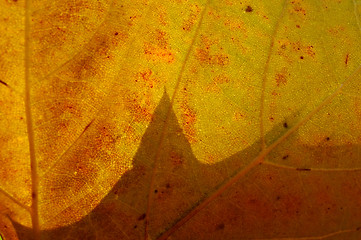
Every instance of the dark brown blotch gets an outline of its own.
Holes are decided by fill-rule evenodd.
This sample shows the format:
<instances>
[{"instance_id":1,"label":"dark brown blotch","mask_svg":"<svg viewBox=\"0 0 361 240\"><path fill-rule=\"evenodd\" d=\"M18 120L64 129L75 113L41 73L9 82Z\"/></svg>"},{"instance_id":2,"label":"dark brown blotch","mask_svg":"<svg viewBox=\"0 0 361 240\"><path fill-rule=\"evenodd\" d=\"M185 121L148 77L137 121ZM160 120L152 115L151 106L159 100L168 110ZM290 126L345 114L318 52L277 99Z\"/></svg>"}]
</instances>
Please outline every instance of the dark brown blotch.
<instances>
[{"instance_id":1,"label":"dark brown blotch","mask_svg":"<svg viewBox=\"0 0 361 240\"><path fill-rule=\"evenodd\" d=\"M247 6L245 10L247 12L252 12L253 10L254 9L250 6Z\"/></svg>"},{"instance_id":2,"label":"dark brown blotch","mask_svg":"<svg viewBox=\"0 0 361 240\"><path fill-rule=\"evenodd\" d=\"M144 220L146 218L146 214L144 212L142 215L138 217L138 221Z\"/></svg>"},{"instance_id":3,"label":"dark brown blotch","mask_svg":"<svg viewBox=\"0 0 361 240\"><path fill-rule=\"evenodd\" d=\"M7 83L1 80L0 79L0 84L2 84L6 86L7 87L9 87Z\"/></svg>"},{"instance_id":4,"label":"dark brown blotch","mask_svg":"<svg viewBox=\"0 0 361 240\"><path fill-rule=\"evenodd\" d=\"M223 223L221 223L216 226L216 230L223 230L225 228L225 224Z\"/></svg>"}]
</instances>

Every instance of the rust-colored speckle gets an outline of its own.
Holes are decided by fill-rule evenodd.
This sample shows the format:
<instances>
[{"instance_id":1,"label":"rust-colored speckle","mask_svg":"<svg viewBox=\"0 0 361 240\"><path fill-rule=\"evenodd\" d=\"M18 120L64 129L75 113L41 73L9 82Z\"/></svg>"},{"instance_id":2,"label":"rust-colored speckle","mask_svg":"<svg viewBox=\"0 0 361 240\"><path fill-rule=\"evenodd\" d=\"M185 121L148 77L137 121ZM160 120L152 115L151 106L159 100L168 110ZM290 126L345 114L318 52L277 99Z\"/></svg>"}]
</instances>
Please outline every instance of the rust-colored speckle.
<instances>
[{"instance_id":1,"label":"rust-colored speckle","mask_svg":"<svg viewBox=\"0 0 361 240\"><path fill-rule=\"evenodd\" d=\"M287 77L285 73L277 73L275 77L276 82L277 86L284 85L286 85L287 81Z\"/></svg>"},{"instance_id":2,"label":"rust-colored speckle","mask_svg":"<svg viewBox=\"0 0 361 240\"><path fill-rule=\"evenodd\" d=\"M151 103L149 99L146 99L146 103L142 104L141 103L141 102L137 96L131 93L130 93L125 96L125 104L126 106L133 115L134 117L134 121L137 122L141 122L145 121L148 122L151 120L152 114Z\"/></svg>"},{"instance_id":3,"label":"rust-colored speckle","mask_svg":"<svg viewBox=\"0 0 361 240\"><path fill-rule=\"evenodd\" d=\"M169 38L166 32L163 31L158 29L155 34L154 33L153 40L150 42L145 42L144 45L144 53L148 59L155 61L158 61L170 63L174 62L175 58L175 54L172 51L169 42Z\"/></svg>"},{"instance_id":4,"label":"rust-colored speckle","mask_svg":"<svg viewBox=\"0 0 361 240\"><path fill-rule=\"evenodd\" d=\"M299 28L300 28L300 25L297 24L296 27Z\"/></svg>"},{"instance_id":5,"label":"rust-colored speckle","mask_svg":"<svg viewBox=\"0 0 361 240\"><path fill-rule=\"evenodd\" d=\"M313 58L315 57L314 47L311 45L312 46L307 46L306 49L306 53Z\"/></svg>"},{"instance_id":6,"label":"rust-colored speckle","mask_svg":"<svg viewBox=\"0 0 361 240\"><path fill-rule=\"evenodd\" d=\"M241 112L238 111L234 113L234 119L236 120L240 120L244 118L246 116Z\"/></svg>"},{"instance_id":7,"label":"rust-colored speckle","mask_svg":"<svg viewBox=\"0 0 361 240\"><path fill-rule=\"evenodd\" d=\"M292 6L293 8L292 7L293 12L299 15L306 16L306 11L302 5L302 1L300 0L293 0L295 1L291 1Z\"/></svg>"},{"instance_id":8,"label":"rust-colored speckle","mask_svg":"<svg viewBox=\"0 0 361 240\"><path fill-rule=\"evenodd\" d=\"M186 96L186 98L182 101L181 106L182 112L181 117L183 129L186 137L190 143L198 142L197 141L197 133L195 124L196 124L197 119L195 110L190 106Z\"/></svg>"},{"instance_id":9,"label":"rust-colored speckle","mask_svg":"<svg viewBox=\"0 0 361 240\"><path fill-rule=\"evenodd\" d=\"M343 33L344 35L345 27L341 26L333 26L332 28L328 29L328 31L330 34L331 35L335 37L339 37L342 36Z\"/></svg>"},{"instance_id":10,"label":"rust-colored speckle","mask_svg":"<svg viewBox=\"0 0 361 240\"><path fill-rule=\"evenodd\" d=\"M187 31L191 31L201 11L200 7L196 4L191 7L191 12L186 20L183 21L182 26L181 26L183 30Z\"/></svg>"},{"instance_id":11,"label":"rust-colored speckle","mask_svg":"<svg viewBox=\"0 0 361 240\"><path fill-rule=\"evenodd\" d=\"M222 75L218 75L215 77L214 77L212 82L206 86L206 90L210 92L218 92L222 89L220 88L222 84L229 83L230 81L229 77L227 75L223 74Z\"/></svg>"},{"instance_id":12,"label":"rust-colored speckle","mask_svg":"<svg viewBox=\"0 0 361 240\"><path fill-rule=\"evenodd\" d=\"M181 166L184 162L183 156L177 152L173 151L170 153L170 157L172 164L176 167L177 167Z\"/></svg>"}]
</instances>

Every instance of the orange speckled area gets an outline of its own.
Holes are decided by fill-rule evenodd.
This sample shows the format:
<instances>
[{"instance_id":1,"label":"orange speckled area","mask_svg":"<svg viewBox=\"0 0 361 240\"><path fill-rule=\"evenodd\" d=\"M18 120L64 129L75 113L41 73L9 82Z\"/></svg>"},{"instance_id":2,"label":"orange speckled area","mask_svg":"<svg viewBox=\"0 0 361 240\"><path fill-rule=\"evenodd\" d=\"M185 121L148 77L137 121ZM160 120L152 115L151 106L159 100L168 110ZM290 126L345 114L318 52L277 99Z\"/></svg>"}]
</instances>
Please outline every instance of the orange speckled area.
<instances>
[{"instance_id":1,"label":"orange speckled area","mask_svg":"<svg viewBox=\"0 0 361 240\"><path fill-rule=\"evenodd\" d=\"M182 113L181 115L181 119L182 127L186 137L190 143L194 143L198 141L197 136L196 126L195 126L197 119L196 111L190 106L188 100L184 99L181 104Z\"/></svg>"},{"instance_id":2,"label":"orange speckled area","mask_svg":"<svg viewBox=\"0 0 361 240\"><path fill-rule=\"evenodd\" d=\"M164 31L157 29L157 30L153 37L153 41L151 42L145 42L144 45L144 53L148 59L155 61L159 61L169 63L171 63L175 61L175 54L171 49L169 42L169 38L168 34Z\"/></svg>"},{"instance_id":3,"label":"orange speckled area","mask_svg":"<svg viewBox=\"0 0 361 240\"><path fill-rule=\"evenodd\" d=\"M190 31L192 30L195 23L198 18L199 14L200 14L201 10L199 6L195 4L191 8L191 12L188 17L184 20L182 25L182 29L186 31Z\"/></svg>"},{"instance_id":4,"label":"orange speckled area","mask_svg":"<svg viewBox=\"0 0 361 240\"><path fill-rule=\"evenodd\" d=\"M218 41L214 40L212 40L203 34L201 37L201 47L196 49L196 55L195 53L196 58L200 63L202 65L212 65L225 66L229 64L229 56L221 51L224 50L218 46L217 45Z\"/></svg>"}]
</instances>

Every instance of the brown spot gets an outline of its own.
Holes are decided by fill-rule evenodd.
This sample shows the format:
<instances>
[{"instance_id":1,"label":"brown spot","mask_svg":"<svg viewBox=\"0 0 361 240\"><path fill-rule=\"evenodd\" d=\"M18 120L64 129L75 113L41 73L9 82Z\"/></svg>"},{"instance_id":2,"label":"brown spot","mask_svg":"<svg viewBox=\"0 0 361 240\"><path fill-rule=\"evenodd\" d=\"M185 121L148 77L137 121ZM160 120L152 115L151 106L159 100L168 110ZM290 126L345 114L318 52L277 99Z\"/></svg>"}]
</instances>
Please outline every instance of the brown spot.
<instances>
[{"instance_id":1,"label":"brown spot","mask_svg":"<svg viewBox=\"0 0 361 240\"><path fill-rule=\"evenodd\" d=\"M142 215L138 217L138 221L144 220L146 216L146 215L144 212Z\"/></svg>"},{"instance_id":2,"label":"brown spot","mask_svg":"<svg viewBox=\"0 0 361 240\"><path fill-rule=\"evenodd\" d=\"M329 141L330 139L330 137L326 137L326 141Z\"/></svg>"},{"instance_id":3,"label":"brown spot","mask_svg":"<svg viewBox=\"0 0 361 240\"><path fill-rule=\"evenodd\" d=\"M284 128L288 128L288 126L287 122L284 122L283 125Z\"/></svg>"},{"instance_id":4,"label":"brown spot","mask_svg":"<svg viewBox=\"0 0 361 240\"><path fill-rule=\"evenodd\" d=\"M245 10L247 12L252 12L253 10L254 9L250 6L247 6Z\"/></svg>"},{"instance_id":5,"label":"brown spot","mask_svg":"<svg viewBox=\"0 0 361 240\"><path fill-rule=\"evenodd\" d=\"M286 155L282 157L283 160L287 159L289 156L290 155Z\"/></svg>"},{"instance_id":6,"label":"brown spot","mask_svg":"<svg viewBox=\"0 0 361 240\"><path fill-rule=\"evenodd\" d=\"M114 35L117 36L118 34L118 32L115 32Z\"/></svg>"},{"instance_id":7,"label":"brown spot","mask_svg":"<svg viewBox=\"0 0 361 240\"><path fill-rule=\"evenodd\" d=\"M167 183L166 186L166 188L170 189L169 188L171 187L169 183Z\"/></svg>"},{"instance_id":8,"label":"brown spot","mask_svg":"<svg viewBox=\"0 0 361 240\"><path fill-rule=\"evenodd\" d=\"M158 193L158 190L156 189L155 188L154 193Z\"/></svg>"},{"instance_id":9,"label":"brown spot","mask_svg":"<svg viewBox=\"0 0 361 240\"><path fill-rule=\"evenodd\" d=\"M346 54L345 61L346 66L347 65L349 61L349 54Z\"/></svg>"},{"instance_id":10,"label":"brown spot","mask_svg":"<svg viewBox=\"0 0 361 240\"><path fill-rule=\"evenodd\" d=\"M296 25L297 28L300 28L300 25Z\"/></svg>"},{"instance_id":11,"label":"brown spot","mask_svg":"<svg viewBox=\"0 0 361 240\"><path fill-rule=\"evenodd\" d=\"M225 228L225 224L223 223L221 223L216 226L216 230L223 230Z\"/></svg>"},{"instance_id":12,"label":"brown spot","mask_svg":"<svg viewBox=\"0 0 361 240\"><path fill-rule=\"evenodd\" d=\"M300 59L304 59L304 57L302 56L300 56Z\"/></svg>"}]
</instances>

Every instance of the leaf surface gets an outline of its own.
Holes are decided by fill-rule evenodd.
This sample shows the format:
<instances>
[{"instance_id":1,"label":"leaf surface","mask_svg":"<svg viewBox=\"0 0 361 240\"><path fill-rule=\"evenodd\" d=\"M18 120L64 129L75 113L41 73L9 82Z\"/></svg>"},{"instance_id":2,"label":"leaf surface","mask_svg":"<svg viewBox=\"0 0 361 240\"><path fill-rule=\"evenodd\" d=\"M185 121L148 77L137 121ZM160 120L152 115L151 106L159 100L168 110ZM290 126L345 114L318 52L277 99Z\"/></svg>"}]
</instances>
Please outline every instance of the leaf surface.
<instances>
[{"instance_id":1,"label":"leaf surface","mask_svg":"<svg viewBox=\"0 0 361 240\"><path fill-rule=\"evenodd\" d=\"M0 165L0 233L4 239L294 239L360 239L361 215L360 106L360 4L355 1L210 1L86 1L4 1L1 7L2 22L0 88Z\"/></svg>"}]
</instances>

